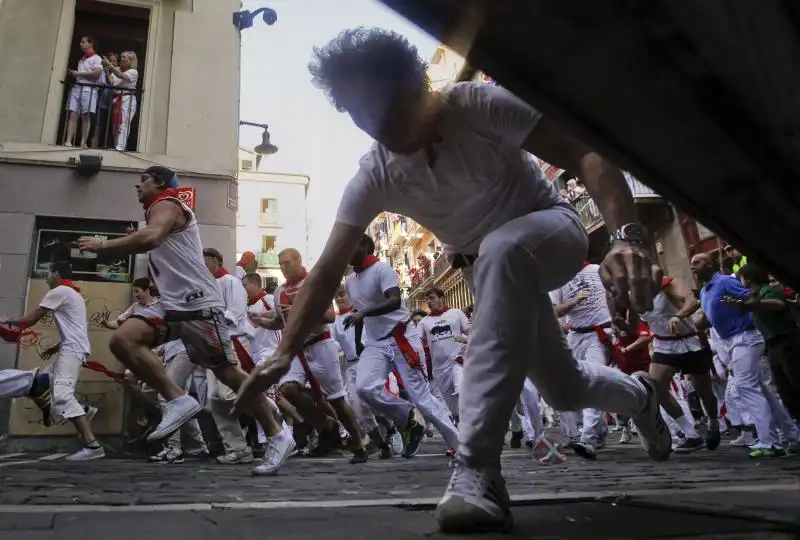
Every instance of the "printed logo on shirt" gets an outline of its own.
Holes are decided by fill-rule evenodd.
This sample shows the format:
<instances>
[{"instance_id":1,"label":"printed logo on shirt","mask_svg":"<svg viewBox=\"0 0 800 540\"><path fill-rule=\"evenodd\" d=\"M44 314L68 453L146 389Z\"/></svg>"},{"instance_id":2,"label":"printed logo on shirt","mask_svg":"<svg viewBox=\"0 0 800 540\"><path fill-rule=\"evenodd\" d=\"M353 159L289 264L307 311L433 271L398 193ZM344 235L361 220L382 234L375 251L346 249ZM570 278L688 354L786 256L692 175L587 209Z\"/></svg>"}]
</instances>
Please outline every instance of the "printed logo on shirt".
<instances>
[{"instance_id":1,"label":"printed logo on shirt","mask_svg":"<svg viewBox=\"0 0 800 540\"><path fill-rule=\"evenodd\" d=\"M188 304L200 301L204 298L204 292L201 290L195 290L186 296L184 300Z\"/></svg>"},{"instance_id":2,"label":"printed logo on shirt","mask_svg":"<svg viewBox=\"0 0 800 540\"><path fill-rule=\"evenodd\" d=\"M451 326L444 321L437 321L430 331L430 334L433 341L438 341L442 339L450 338L454 337L453 332Z\"/></svg>"}]
</instances>

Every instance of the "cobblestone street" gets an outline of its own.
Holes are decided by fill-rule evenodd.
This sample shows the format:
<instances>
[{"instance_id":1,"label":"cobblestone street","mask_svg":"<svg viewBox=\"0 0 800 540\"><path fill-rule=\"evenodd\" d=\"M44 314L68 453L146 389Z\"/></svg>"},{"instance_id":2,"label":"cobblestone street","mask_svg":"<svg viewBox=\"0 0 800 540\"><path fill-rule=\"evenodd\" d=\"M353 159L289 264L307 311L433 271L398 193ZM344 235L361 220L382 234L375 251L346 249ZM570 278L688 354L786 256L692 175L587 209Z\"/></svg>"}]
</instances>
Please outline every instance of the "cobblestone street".
<instances>
[{"instance_id":1,"label":"cobblestone street","mask_svg":"<svg viewBox=\"0 0 800 540\"><path fill-rule=\"evenodd\" d=\"M417 457L352 466L343 458L292 458L275 478L251 478L248 466L222 466L210 461L191 461L178 465L153 465L137 459L112 459L83 463L65 462L62 454L39 456L20 454L0 455L0 539L69 539L81 537L170 538L191 532L193 538L254 538L268 529L270 538L373 538L380 534L383 539L429 537L436 531L431 511L443 491L449 473L441 442L427 442ZM689 537L752 538L756 530L788 535L800 525L800 458L787 457L768 461L751 461L743 450L724 445L717 451L672 457L667 463L652 463L638 446L611 446L594 463L572 456L563 467L545 467L534 462L522 451L506 450L503 460L509 490L515 501L516 533L510 538L600 538Z\"/></svg>"}]
</instances>

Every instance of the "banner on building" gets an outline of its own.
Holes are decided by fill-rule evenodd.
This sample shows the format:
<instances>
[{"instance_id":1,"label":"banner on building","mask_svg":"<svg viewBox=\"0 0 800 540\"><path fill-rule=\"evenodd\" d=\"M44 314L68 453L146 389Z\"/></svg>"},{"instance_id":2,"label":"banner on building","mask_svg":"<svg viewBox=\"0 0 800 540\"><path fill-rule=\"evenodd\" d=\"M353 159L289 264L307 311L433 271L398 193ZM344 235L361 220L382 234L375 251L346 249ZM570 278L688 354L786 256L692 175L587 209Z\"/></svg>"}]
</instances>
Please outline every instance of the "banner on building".
<instances>
[{"instance_id":1,"label":"banner on building","mask_svg":"<svg viewBox=\"0 0 800 540\"><path fill-rule=\"evenodd\" d=\"M194 210L196 201L196 188L192 187L180 187L177 189L178 193L178 198L191 209Z\"/></svg>"}]
</instances>

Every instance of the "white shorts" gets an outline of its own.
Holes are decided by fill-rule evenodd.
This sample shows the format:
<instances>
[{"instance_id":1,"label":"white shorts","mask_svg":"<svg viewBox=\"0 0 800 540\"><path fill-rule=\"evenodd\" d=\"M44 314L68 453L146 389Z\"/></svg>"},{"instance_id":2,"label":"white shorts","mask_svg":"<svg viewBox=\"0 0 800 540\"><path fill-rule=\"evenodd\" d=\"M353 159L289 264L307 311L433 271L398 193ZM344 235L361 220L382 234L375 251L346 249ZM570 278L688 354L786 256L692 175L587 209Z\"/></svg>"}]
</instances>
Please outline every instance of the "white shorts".
<instances>
[{"instance_id":1,"label":"white shorts","mask_svg":"<svg viewBox=\"0 0 800 540\"><path fill-rule=\"evenodd\" d=\"M342 378L338 349L336 342L330 338L306 347L303 353L309 368L310 374L319 386L322 393L327 400L333 400L343 398L347 395ZM291 382L304 386L311 382L305 369L300 359L295 357L288 372L281 378L279 385Z\"/></svg>"},{"instance_id":2,"label":"white shorts","mask_svg":"<svg viewBox=\"0 0 800 540\"><path fill-rule=\"evenodd\" d=\"M97 88L84 86L73 86L70 91L68 102L68 110L72 112L77 112L83 114L95 113L99 97Z\"/></svg>"}]
</instances>

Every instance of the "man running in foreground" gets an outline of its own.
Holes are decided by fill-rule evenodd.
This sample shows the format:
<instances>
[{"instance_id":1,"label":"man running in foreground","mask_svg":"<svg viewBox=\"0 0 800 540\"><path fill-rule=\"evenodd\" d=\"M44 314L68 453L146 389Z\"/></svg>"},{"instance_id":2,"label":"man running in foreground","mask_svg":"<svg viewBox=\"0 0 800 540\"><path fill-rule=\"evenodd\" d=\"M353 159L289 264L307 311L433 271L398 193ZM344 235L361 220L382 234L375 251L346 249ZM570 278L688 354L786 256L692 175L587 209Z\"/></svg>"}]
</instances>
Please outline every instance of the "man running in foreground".
<instances>
[{"instance_id":1,"label":"man running in foreground","mask_svg":"<svg viewBox=\"0 0 800 540\"><path fill-rule=\"evenodd\" d=\"M292 356L328 307L367 225L383 210L405 215L424 225L444 243L447 256L467 273L477 296L470 344L465 357L460 405L459 446L452 477L435 515L443 531L509 530L513 525L508 494L501 473L500 459L506 426L527 375L554 409L575 411L590 407L632 416L648 452L655 461L669 458L671 438L659 412L657 386L647 374L626 375L603 365L577 363L567 346L547 293L572 279L587 257L588 238L575 209L555 192L528 151L557 166L577 172L601 210L614 241L602 269L604 282L614 286L618 304L641 312L652 308L654 270L648 234L639 223L627 183L619 170L502 88L472 83L455 84L442 92L431 92L425 64L405 38L393 32L360 28L343 32L327 46L317 49L310 69L315 86L323 90L337 109L348 113L358 127L378 141L360 161L360 168L345 190L331 234L321 256L294 302L292 315L275 356L249 378L240 392L241 401L264 389L289 368Z\"/></svg>"}]
</instances>

